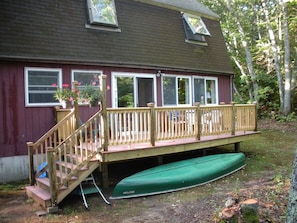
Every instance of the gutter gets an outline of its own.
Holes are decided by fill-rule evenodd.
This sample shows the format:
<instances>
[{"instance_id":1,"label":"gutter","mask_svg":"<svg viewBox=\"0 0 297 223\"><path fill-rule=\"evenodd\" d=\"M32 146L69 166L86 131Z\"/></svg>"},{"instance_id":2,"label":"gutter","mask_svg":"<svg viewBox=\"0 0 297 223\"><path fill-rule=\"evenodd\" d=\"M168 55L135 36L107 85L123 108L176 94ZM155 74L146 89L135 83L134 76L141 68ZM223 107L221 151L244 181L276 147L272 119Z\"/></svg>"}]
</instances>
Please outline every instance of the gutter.
<instances>
[{"instance_id":1,"label":"gutter","mask_svg":"<svg viewBox=\"0 0 297 223\"><path fill-rule=\"evenodd\" d=\"M61 64L86 65L98 66L113 67L135 68L142 69L164 70L168 71L191 72L199 72L207 74L229 75L233 75L235 73L232 71L212 70L198 69L183 67L174 67L165 65L151 64L138 64L122 62L117 62L117 63L110 61L82 61L66 59L52 58L31 57L19 56L6 56L0 55L0 61L11 61L15 62L18 61L22 62L41 63L49 63L54 64L52 63Z\"/></svg>"}]
</instances>

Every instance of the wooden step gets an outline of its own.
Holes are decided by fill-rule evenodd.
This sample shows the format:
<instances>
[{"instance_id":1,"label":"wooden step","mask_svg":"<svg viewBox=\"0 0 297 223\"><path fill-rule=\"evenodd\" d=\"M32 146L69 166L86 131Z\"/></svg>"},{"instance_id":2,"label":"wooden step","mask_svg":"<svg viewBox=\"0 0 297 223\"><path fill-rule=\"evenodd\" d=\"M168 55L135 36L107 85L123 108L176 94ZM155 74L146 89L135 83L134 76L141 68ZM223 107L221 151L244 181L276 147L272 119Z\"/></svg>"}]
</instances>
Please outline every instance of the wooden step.
<instances>
[{"instance_id":1,"label":"wooden step","mask_svg":"<svg viewBox=\"0 0 297 223\"><path fill-rule=\"evenodd\" d=\"M37 186L38 186L43 189L47 191L50 191L50 185L49 178L36 178L36 182ZM67 187L65 186L63 186L58 189L63 190L67 189Z\"/></svg>"},{"instance_id":2,"label":"wooden step","mask_svg":"<svg viewBox=\"0 0 297 223\"><path fill-rule=\"evenodd\" d=\"M66 158L67 162L71 163L71 157L74 163L75 164L79 164L84 160L86 160L86 157L83 157L79 155L78 156L74 154L73 155L67 154ZM101 160L98 157L99 154L95 155L90 161L96 161Z\"/></svg>"},{"instance_id":3,"label":"wooden step","mask_svg":"<svg viewBox=\"0 0 297 223\"><path fill-rule=\"evenodd\" d=\"M36 182L37 186L41 188L46 191L50 191L50 185L49 178L45 177L46 178L36 178Z\"/></svg>"},{"instance_id":4,"label":"wooden step","mask_svg":"<svg viewBox=\"0 0 297 223\"><path fill-rule=\"evenodd\" d=\"M62 171L56 170L56 174L58 179L66 179L68 174ZM78 178L76 176L72 176L70 180L75 180Z\"/></svg>"},{"instance_id":5,"label":"wooden step","mask_svg":"<svg viewBox=\"0 0 297 223\"><path fill-rule=\"evenodd\" d=\"M51 197L50 193L43 189L38 186L27 186L26 189L26 193L29 198L31 198L40 205L45 208L51 206Z\"/></svg>"},{"instance_id":6,"label":"wooden step","mask_svg":"<svg viewBox=\"0 0 297 223\"><path fill-rule=\"evenodd\" d=\"M70 162L60 162L58 161L56 162L57 166L56 165L58 171L61 165L61 167L63 172L65 172L70 173L71 169L77 169L77 166L79 165L68 163ZM84 167L80 169L83 171L88 169L86 168L88 167Z\"/></svg>"}]
</instances>

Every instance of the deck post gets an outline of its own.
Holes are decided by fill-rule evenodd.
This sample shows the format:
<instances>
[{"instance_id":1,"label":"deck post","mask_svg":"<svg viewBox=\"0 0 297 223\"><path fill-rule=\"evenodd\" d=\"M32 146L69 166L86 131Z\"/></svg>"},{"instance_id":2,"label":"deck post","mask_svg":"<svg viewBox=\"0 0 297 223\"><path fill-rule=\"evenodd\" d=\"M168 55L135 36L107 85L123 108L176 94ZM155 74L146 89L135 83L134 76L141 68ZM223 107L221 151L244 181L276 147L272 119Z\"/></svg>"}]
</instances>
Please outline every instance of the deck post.
<instances>
[{"instance_id":1,"label":"deck post","mask_svg":"<svg viewBox=\"0 0 297 223\"><path fill-rule=\"evenodd\" d=\"M258 111L258 104L255 100L254 105L255 107L254 108L255 118L254 116L255 120L255 126L254 131L257 131L257 119L258 113L257 115Z\"/></svg>"},{"instance_id":2,"label":"deck post","mask_svg":"<svg viewBox=\"0 0 297 223\"><path fill-rule=\"evenodd\" d=\"M73 81L72 84L73 91L76 93L74 97L74 107L75 123L75 130L79 128L79 116L78 101L78 83L77 81Z\"/></svg>"},{"instance_id":3,"label":"deck post","mask_svg":"<svg viewBox=\"0 0 297 223\"><path fill-rule=\"evenodd\" d=\"M103 123L103 135L104 141L102 145L104 151L108 151L109 137L109 123L107 115L107 108L106 93L107 89L106 82L106 75L101 75L102 89L102 96L101 107L101 111Z\"/></svg>"},{"instance_id":4,"label":"deck post","mask_svg":"<svg viewBox=\"0 0 297 223\"><path fill-rule=\"evenodd\" d=\"M240 142L236 142L234 145L235 152L239 152L240 148Z\"/></svg>"},{"instance_id":5,"label":"deck post","mask_svg":"<svg viewBox=\"0 0 297 223\"><path fill-rule=\"evenodd\" d=\"M157 156L157 165L162 165L163 163L163 156Z\"/></svg>"},{"instance_id":6,"label":"deck post","mask_svg":"<svg viewBox=\"0 0 297 223\"><path fill-rule=\"evenodd\" d=\"M47 151L47 156L48 166L49 172L48 173L50 184L50 188L51 202L52 206L56 206L57 198L56 178L56 161L55 149L51 147L48 147L46 153Z\"/></svg>"},{"instance_id":7,"label":"deck post","mask_svg":"<svg viewBox=\"0 0 297 223\"><path fill-rule=\"evenodd\" d=\"M232 111L230 112L232 112L231 123L232 121L231 126L231 135L235 135L235 130L236 126L235 122L236 124L236 113L235 106L235 102L231 102L232 107Z\"/></svg>"},{"instance_id":8,"label":"deck post","mask_svg":"<svg viewBox=\"0 0 297 223\"><path fill-rule=\"evenodd\" d=\"M156 123L155 110L154 103L149 103L146 105L150 108L151 122L150 130L151 140L151 145L154 146L155 146L155 137L156 129L155 131L156 127Z\"/></svg>"},{"instance_id":9,"label":"deck post","mask_svg":"<svg viewBox=\"0 0 297 223\"><path fill-rule=\"evenodd\" d=\"M32 142L27 142L28 153L29 161L29 182L31 186L33 186L35 182L34 169L33 151L33 149L34 143Z\"/></svg>"},{"instance_id":10,"label":"deck post","mask_svg":"<svg viewBox=\"0 0 297 223\"><path fill-rule=\"evenodd\" d=\"M101 180L103 189L108 189L109 185L108 172L108 164L106 163L101 163Z\"/></svg>"},{"instance_id":11,"label":"deck post","mask_svg":"<svg viewBox=\"0 0 297 223\"><path fill-rule=\"evenodd\" d=\"M201 113L200 104L201 103L197 102L193 105L196 106L195 119L194 126L196 133L196 140L199 141L201 137L201 128L202 130L201 121Z\"/></svg>"}]
</instances>

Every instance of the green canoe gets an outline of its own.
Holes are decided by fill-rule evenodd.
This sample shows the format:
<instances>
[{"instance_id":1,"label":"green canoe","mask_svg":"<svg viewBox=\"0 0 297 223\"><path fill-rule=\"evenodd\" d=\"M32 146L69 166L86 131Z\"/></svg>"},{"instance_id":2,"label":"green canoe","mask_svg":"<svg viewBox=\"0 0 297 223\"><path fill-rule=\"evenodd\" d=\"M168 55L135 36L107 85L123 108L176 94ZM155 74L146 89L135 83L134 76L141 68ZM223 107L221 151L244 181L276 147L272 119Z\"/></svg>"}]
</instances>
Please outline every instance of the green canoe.
<instances>
[{"instance_id":1,"label":"green canoe","mask_svg":"<svg viewBox=\"0 0 297 223\"><path fill-rule=\"evenodd\" d=\"M110 199L116 199L137 197L158 194L180 190L189 188L208 183L230 174L244 167L245 165L245 155L242 153L229 153L223 154L212 155L189 159L166 164L162 165L139 172L121 180L116 186L113 191Z\"/></svg>"}]
</instances>

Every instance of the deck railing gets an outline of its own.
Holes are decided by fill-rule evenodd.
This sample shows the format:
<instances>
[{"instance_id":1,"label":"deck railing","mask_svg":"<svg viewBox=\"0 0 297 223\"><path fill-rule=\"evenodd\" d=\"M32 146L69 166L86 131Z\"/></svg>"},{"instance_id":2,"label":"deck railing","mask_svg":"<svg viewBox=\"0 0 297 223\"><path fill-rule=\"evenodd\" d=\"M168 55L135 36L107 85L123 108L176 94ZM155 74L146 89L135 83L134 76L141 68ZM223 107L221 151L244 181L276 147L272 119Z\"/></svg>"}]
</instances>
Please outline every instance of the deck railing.
<instances>
[{"instance_id":1,"label":"deck railing","mask_svg":"<svg viewBox=\"0 0 297 223\"><path fill-rule=\"evenodd\" d=\"M109 129L109 145L118 145L136 143L150 142L151 137L150 132L152 121L151 117L150 108L142 107L144 108L107 108L107 117Z\"/></svg>"},{"instance_id":2,"label":"deck railing","mask_svg":"<svg viewBox=\"0 0 297 223\"><path fill-rule=\"evenodd\" d=\"M75 111L71 109L71 111L64 119L59 122L45 134L39 139L35 143L31 142L27 142L29 161L29 166L30 172L29 176L30 184L33 185L35 177L38 177L45 174L48 168L47 164L48 162L46 154L49 147L56 149L58 145L59 145L75 130L76 124Z\"/></svg>"},{"instance_id":3,"label":"deck railing","mask_svg":"<svg viewBox=\"0 0 297 223\"><path fill-rule=\"evenodd\" d=\"M102 138L102 117L100 112L98 112L85 123L79 123L82 125L78 128L68 137L60 144L55 147L48 147L46 151L47 169L48 176L50 184L49 186L51 197L52 203L59 203L67 195L65 188L67 188L71 191L66 191L71 192L75 187L79 183L72 185L70 181L77 180L81 181L84 179L78 179L79 174L81 169L88 169L88 164L98 153L101 150L103 141ZM96 157L97 161L100 157ZM65 192L60 195L60 192ZM72 186L69 188L70 184Z\"/></svg>"},{"instance_id":4,"label":"deck railing","mask_svg":"<svg viewBox=\"0 0 297 223\"><path fill-rule=\"evenodd\" d=\"M228 105L208 106L201 106L197 103L195 106L179 107L156 107L152 104L144 108L123 108L107 109L107 117L109 133L108 145L136 144L135 143L147 142L153 145L159 140L166 140L182 138L196 137L198 141L202 136L226 134L234 135L239 131L254 131L257 129L256 120L257 116L256 111L257 111L256 104L252 104L238 105L233 103Z\"/></svg>"},{"instance_id":5,"label":"deck railing","mask_svg":"<svg viewBox=\"0 0 297 223\"><path fill-rule=\"evenodd\" d=\"M101 149L103 141L102 138L102 117L100 112L98 112L86 122L81 124L81 126L72 133L69 137L65 139L63 143L57 146L56 149L50 149L51 155L50 160L53 160L56 165L56 167L49 170L51 181L55 182L55 184L51 185L53 191L57 191L64 186L67 186L73 177L77 176L78 171L79 171L83 168L87 167L89 161L95 157ZM67 168L67 171L61 171L65 168Z\"/></svg>"}]
</instances>

